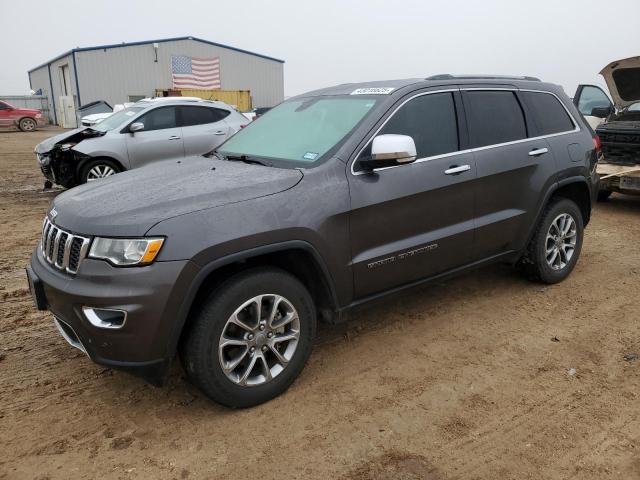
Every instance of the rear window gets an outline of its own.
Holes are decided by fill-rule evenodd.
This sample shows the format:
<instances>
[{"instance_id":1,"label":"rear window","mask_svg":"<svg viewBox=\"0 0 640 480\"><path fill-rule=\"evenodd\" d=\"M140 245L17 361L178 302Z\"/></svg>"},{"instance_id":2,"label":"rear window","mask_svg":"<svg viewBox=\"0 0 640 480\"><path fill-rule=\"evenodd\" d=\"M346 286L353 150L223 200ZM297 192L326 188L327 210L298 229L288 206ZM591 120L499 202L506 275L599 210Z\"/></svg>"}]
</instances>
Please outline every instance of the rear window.
<instances>
[{"instance_id":1,"label":"rear window","mask_svg":"<svg viewBox=\"0 0 640 480\"><path fill-rule=\"evenodd\" d=\"M556 133L572 131L575 127L565 108L561 104L559 100L551 94L539 92L520 92L528 106L533 116L538 128L540 135L547 135Z\"/></svg>"},{"instance_id":2,"label":"rear window","mask_svg":"<svg viewBox=\"0 0 640 480\"><path fill-rule=\"evenodd\" d=\"M523 111L514 92L510 91L467 91L465 96L470 140L470 144L472 148L503 143L527 138L527 131Z\"/></svg>"},{"instance_id":3,"label":"rear window","mask_svg":"<svg viewBox=\"0 0 640 480\"><path fill-rule=\"evenodd\" d=\"M183 106L180 107L182 122L182 126L190 126L213 123L217 122L228 116L231 112L224 110L210 107L192 106Z\"/></svg>"}]
</instances>

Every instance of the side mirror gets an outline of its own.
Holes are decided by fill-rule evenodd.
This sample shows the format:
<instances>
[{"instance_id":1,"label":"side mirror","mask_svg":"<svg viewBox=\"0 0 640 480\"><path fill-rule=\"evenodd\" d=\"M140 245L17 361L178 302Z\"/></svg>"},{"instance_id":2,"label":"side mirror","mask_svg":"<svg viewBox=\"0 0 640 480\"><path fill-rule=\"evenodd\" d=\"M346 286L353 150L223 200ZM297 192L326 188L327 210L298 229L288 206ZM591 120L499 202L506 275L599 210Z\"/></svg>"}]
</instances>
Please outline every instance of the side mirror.
<instances>
[{"instance_id":1,"label":"side mirror","mask_svg":"<svg viewBox=\"0 0 640 480\"><path fill-rule=\"evenodd\" d=\"M371 148L371 157L360 159L359 163L364 170L369 171L392 166L397 166L411 163L416 160L416 150L415 143L412 137L407 135L387 134L374 137Z\"/></svg>"},{"instance_id":2,"label":"side mirror","mask_svg":"<svg viewBox=\"0 0 640 480\"><path fill-rule=\"evenodd\" d=\"M600 118L604 118L608 117L612 112L613 114L613 109L610 105L606 107L597 107L593 108L591 112L591 116L597 117Z\"/></svg>"},{"instance_id":3,"label":"side mirror","mask_svg":"<svg viewBox=\"0 0 640 480\"><path fill-rule=\"evenodd\" d=\"M132 134L133 133L140 131L143 131L145 127L143 122L135 122L130 125L129 130Z\"/></svg>"}]
</instances>

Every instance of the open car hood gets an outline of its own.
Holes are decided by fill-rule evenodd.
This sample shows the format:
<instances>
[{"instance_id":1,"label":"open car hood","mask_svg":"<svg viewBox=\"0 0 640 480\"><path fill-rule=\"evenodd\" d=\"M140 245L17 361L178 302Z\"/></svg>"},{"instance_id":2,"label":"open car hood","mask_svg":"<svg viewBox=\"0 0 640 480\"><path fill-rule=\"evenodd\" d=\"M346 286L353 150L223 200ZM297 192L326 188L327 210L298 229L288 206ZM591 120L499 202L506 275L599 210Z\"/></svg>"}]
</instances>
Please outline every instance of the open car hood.
<instances>
[{"instance_id":1,"label":"open car hood","mask_svg":"<svg viewBox=\"0 0 640 480\"><path fill-rule=\"evenodd\" d=\"M615 104L619 108L623 108L640 101L640 56L637 56L611 62L599 72L604 78Z\"/></svg>"}]
</instances>

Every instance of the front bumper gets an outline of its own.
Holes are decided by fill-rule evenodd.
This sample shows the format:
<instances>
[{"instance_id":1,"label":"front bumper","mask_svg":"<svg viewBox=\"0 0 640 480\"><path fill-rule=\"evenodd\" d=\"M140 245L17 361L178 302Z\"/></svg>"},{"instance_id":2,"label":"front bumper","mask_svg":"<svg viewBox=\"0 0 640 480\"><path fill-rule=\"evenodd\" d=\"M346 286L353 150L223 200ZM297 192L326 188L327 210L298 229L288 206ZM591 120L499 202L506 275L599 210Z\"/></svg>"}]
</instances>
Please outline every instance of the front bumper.
<instances>
[{"instance_id":1,"label":"front bumper","mask_svg":"<svg viewBox=\"0 0 640 480\"><path fill-rule=\"evenodd\" d=\"M597 171L599 178L599 189L627 194L640 195L640 164L632 165L608 163L602 162L598 164Z\"/></svg>"},{"instance_id":2,"label":"front bumper","mask_svg":"<svg viewBox=\"0 0 640 480\"><path fill-rule=\"evenodd\" d=\"M163 385L175 352L171 350L183 301L199 267L189 261L156 262L146 267L116 268L103 261L86 258L82 262L76 275L71 275L55 270L44 259L40 248L36 248L27 269L31 291L40 290L38 308L51 311L56 319L56 324L63 335L72 345L83 350L95 363L127 371L141 377L155 385ZM100 328L91 324L83 312L83 307L124 310L128 318L122 328L114 329Z\"/></svg>"}]
</instances>

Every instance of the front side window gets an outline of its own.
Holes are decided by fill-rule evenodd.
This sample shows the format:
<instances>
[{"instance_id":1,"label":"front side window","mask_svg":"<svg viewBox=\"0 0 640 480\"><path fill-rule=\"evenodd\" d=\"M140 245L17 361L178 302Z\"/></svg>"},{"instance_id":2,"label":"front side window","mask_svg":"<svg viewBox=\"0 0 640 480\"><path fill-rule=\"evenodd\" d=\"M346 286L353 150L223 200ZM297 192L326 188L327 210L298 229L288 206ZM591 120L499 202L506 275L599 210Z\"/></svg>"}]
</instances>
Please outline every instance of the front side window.
<instances>
[{"instance_id":1,"label":"front side window","mask_svg":"<svg viewBox=\"0 0 640 480\"><path fill-rule=\"evenodd\" d=\"M230 112L222 109L208 107L194 106L180 106L181 116L181 126L190 126L213 123L220 121L230 114Z\"/></svg>"},{"instance_id":2,"label":"front side window","mask_svg":"<svg viewBox=\"0 0 640 480\"><path fill-rule=\"evenodd\" d=\"M584 115L591 116L593 108L606 108L611 106L611 102L605 93L598 87L587 85L583 87L578 100L578 110Z\"/></svg>"},{"instance_id":3,"label":"front side window","mask_svg":"<svg viewBox=\"0 0 640 480\"><path fill-rule=\"evenodd\" d=\"M287 101L272 109L247 127L237 133L221 146L218 150L222 155L245 155L292 162L298 162L303 165L316 162L346 137L372 109L378 100L374 98L342 96L326 97L318 96Z\"/></svg>"},{"instance_id":4,"label":"front side window","mask_svg":"<svg viewBox=\"0 0 640 480\"><path fill-rule=\"evenodd\" d=\"M551 94L539 92L520 92L528 106L538 127L540 135L546 135L570 131L574 130L575 126L566 110L560 103L558 99Z\"/></svg>"},{"instance_id":5,"label":"front side window","mask_svg":"<svg viewBox=\"0 0 640 480\"><path fill-rule=\"evenodd\" d=\"M419 96L409 101L398 110L387 122L378 134L397 134L411 136L415 142L417 154L417 158L424 158L456 151L459 149L458 131L455 106L452 93L439 93Z\"/></svg>"},{"instance_id":6,"label":"front side window","mask_svg":"<svg viewBox=\"0 0 640 480\"><path fill-rule=\"evenodd\" d=\"M9 105L3 102L0 102L0 110L9 110L12 108Z\"/></svg>"},{"instance_id":7,"label":"front side window","mask_svg":"<svg viewBox=\"0 0 640 480\"><path fill-rule=\"evenodd\" d=\"M527 130L523 110L514 92L510 91L479 91L466 91L465 105L468 122L471 148L473 148L510 142L527 138Z\"/></svg>"},{"instance_id":8,"label":"front side window","mask_svg":"<svg viewBox=\"0 0 640 480\"><path fill-rule=\"evenodd\" d=\"M154 109L140 117L136 122L140 122L144 124L144 131L150 131L164 129L175 128L177 127L176 112L176 108L172 105L167 107L162 107Z\"/></svg>"}]
</instances>

